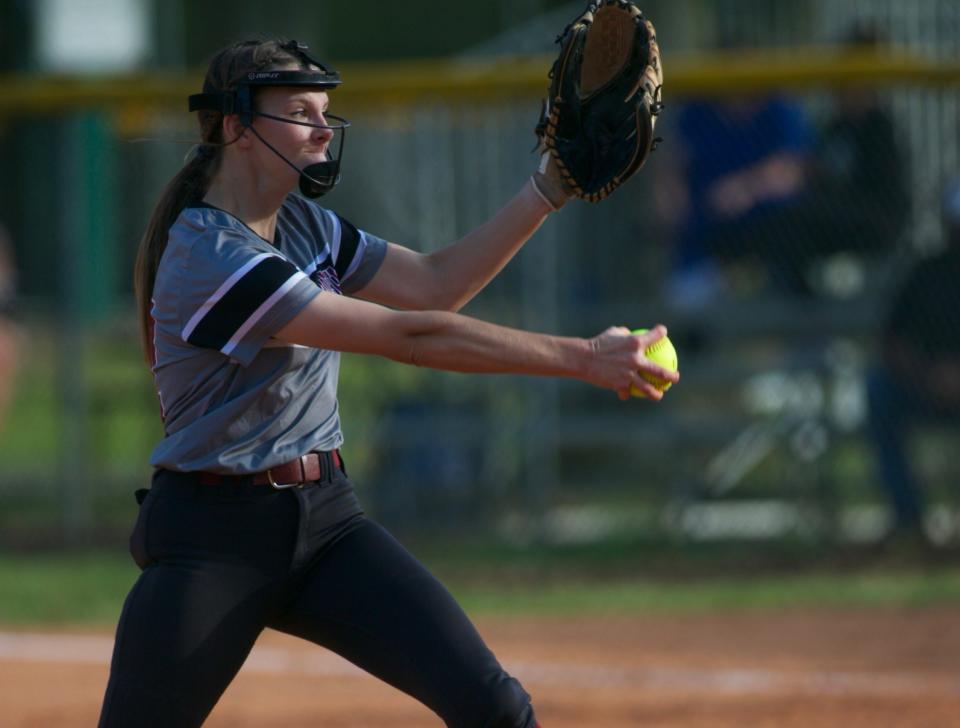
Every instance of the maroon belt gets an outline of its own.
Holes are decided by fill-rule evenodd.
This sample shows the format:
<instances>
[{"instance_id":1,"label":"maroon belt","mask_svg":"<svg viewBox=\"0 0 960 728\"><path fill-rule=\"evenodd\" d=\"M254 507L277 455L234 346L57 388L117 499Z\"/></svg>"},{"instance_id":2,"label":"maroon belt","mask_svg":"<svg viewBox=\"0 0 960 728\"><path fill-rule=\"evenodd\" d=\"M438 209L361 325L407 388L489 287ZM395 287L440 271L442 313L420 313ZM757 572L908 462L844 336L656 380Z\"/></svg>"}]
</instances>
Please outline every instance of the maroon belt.
<instances>
[{"instance_id":1,"label":"maroon belt","mask_svg":"<svg viewBox=\"0 0 960 728\"><path fill-rule=\"evenodd\" d=\"M299 486L311 482L331 479L336 470L342 470L342 462L338 450L326 452L312 452L293 460L273 467L261 472L244 475L228 475L206 472L198 472L201 485L215 485L242 480L257 485L270 485L275 488L281 489Z\"/></svg>"}]
</instances>

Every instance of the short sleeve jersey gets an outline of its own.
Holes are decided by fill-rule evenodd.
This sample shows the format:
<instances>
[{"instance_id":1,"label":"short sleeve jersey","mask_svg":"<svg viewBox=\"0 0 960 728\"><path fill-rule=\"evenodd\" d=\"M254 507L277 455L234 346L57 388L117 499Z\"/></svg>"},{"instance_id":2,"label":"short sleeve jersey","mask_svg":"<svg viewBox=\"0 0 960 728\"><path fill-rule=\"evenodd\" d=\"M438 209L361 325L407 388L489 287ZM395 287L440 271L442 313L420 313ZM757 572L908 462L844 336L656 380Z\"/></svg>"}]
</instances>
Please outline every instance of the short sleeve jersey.
<instances>
[{"instance_id":1,"label":"short sleeve jersey","mask_svg":"<svg viewBox=\"0 0 960 728\"><path fill-rule=\"evenodd\" d=\"M259 472L314 450L331 450L343 444L336 396L340 354L281 342L272 337L320 293L345 294L357 291L372 279L386 255L386 241L361 231L340 216L298 196L290 195L279 211L274 244L266 241L230 213L202 204L184 209L170 230L168 241L157 271L152 303L154 375L166 434L151 456L152 466L183 472L202 471L232 474Z\"/></svg>"}]
</instances>

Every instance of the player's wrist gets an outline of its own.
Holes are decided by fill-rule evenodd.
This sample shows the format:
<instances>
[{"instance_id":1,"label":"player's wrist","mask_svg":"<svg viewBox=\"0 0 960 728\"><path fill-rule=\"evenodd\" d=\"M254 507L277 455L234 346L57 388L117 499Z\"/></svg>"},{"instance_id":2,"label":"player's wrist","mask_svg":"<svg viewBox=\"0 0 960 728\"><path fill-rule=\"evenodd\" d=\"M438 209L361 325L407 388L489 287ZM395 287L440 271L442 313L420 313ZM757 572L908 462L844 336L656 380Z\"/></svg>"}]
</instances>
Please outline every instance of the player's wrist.
<instances>
[{"instance_id":1,"label":"player's wrist","mask_svg":"<svg viewBox=\"0 0 960 728\"><path fill-rule=\"evenodd\" d=\"M566 203L566 199L554 201L543 188L542 180L538 185L536 173L529 178L530 187L548 214L557 211Z\"/></svg>"},{"instance_id":2,"label":"player's wrist","mask_svg":"<svg viewBox=\"0 0 960 728\"><path fill-rule=\"evenodd\" d=\"M552 160L549 152L545 151L541 157L541 161L537 169L530 178L531 185L538 196L552 211L559 211L573 196L571 192L564 184L557 172L555 164Z\"/></svg>"}]
</instances>

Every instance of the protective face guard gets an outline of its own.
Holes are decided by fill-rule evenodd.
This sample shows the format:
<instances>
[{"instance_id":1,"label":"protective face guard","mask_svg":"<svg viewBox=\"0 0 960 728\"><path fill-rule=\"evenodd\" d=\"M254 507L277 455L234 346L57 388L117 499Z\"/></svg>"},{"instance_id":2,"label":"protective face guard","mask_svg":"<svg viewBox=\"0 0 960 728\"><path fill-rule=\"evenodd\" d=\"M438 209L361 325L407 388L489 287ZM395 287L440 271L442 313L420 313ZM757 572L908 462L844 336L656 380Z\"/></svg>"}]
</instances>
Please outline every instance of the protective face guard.
<instances>
[{"instance_id":1,"label":"protective face guard","mask_svg":"<svg viewBox=\"0 0 960 728\"><path fill-rule=\"evenodd\" d=\"M330 114L324 116L337 121L332 125L322 125L288 119L256 111L253 104L253 88L258 87L306 87L317 91L337 88L342 82L337 72L308 55L307 46L296 41L290 41L281 47L307 65L315 67L319 70L284 70L251 72L234 90L222 92L206 92L189 96L189 111L208 110L220 112L225 115L237 113L242 124L253 132L255 136L286 163L300 174L299 186L301 193L310 198L316 198L330 191L341 180L339 171L346 131L350 124L346 119ZM337 153L326 161L312 164L302 169L297 167L264 139L251 124L255 115L286 123L340 132Z\"/></svg>"}]
</instances>

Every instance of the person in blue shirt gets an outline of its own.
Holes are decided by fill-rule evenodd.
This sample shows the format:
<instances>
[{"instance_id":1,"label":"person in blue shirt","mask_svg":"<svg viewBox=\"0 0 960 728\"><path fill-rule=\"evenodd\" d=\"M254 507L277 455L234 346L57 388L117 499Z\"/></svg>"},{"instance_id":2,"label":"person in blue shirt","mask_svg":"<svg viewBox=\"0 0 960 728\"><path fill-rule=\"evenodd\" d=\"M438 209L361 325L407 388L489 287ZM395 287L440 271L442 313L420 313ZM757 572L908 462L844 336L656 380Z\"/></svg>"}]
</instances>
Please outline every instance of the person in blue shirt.
<instances>
[{"instance_id":1,"label":"person in blue shirt","mask_svg":"<svg viewBox=\"0 0 960 728\"><path fill-rule=\"evenodd\" d=\"M677 171L661 198L661 205L675 234L668 288L670 299L680 305L695 305L716 299L726 288L724 264L752 255L766 262L776 251L777 215L801 194L805 184L805 164L811 141L807 121L799 106L785 97L743 98L719 102L696 101L682 108L677 119L679 158Z\"/></svg>"}]
</instances>

